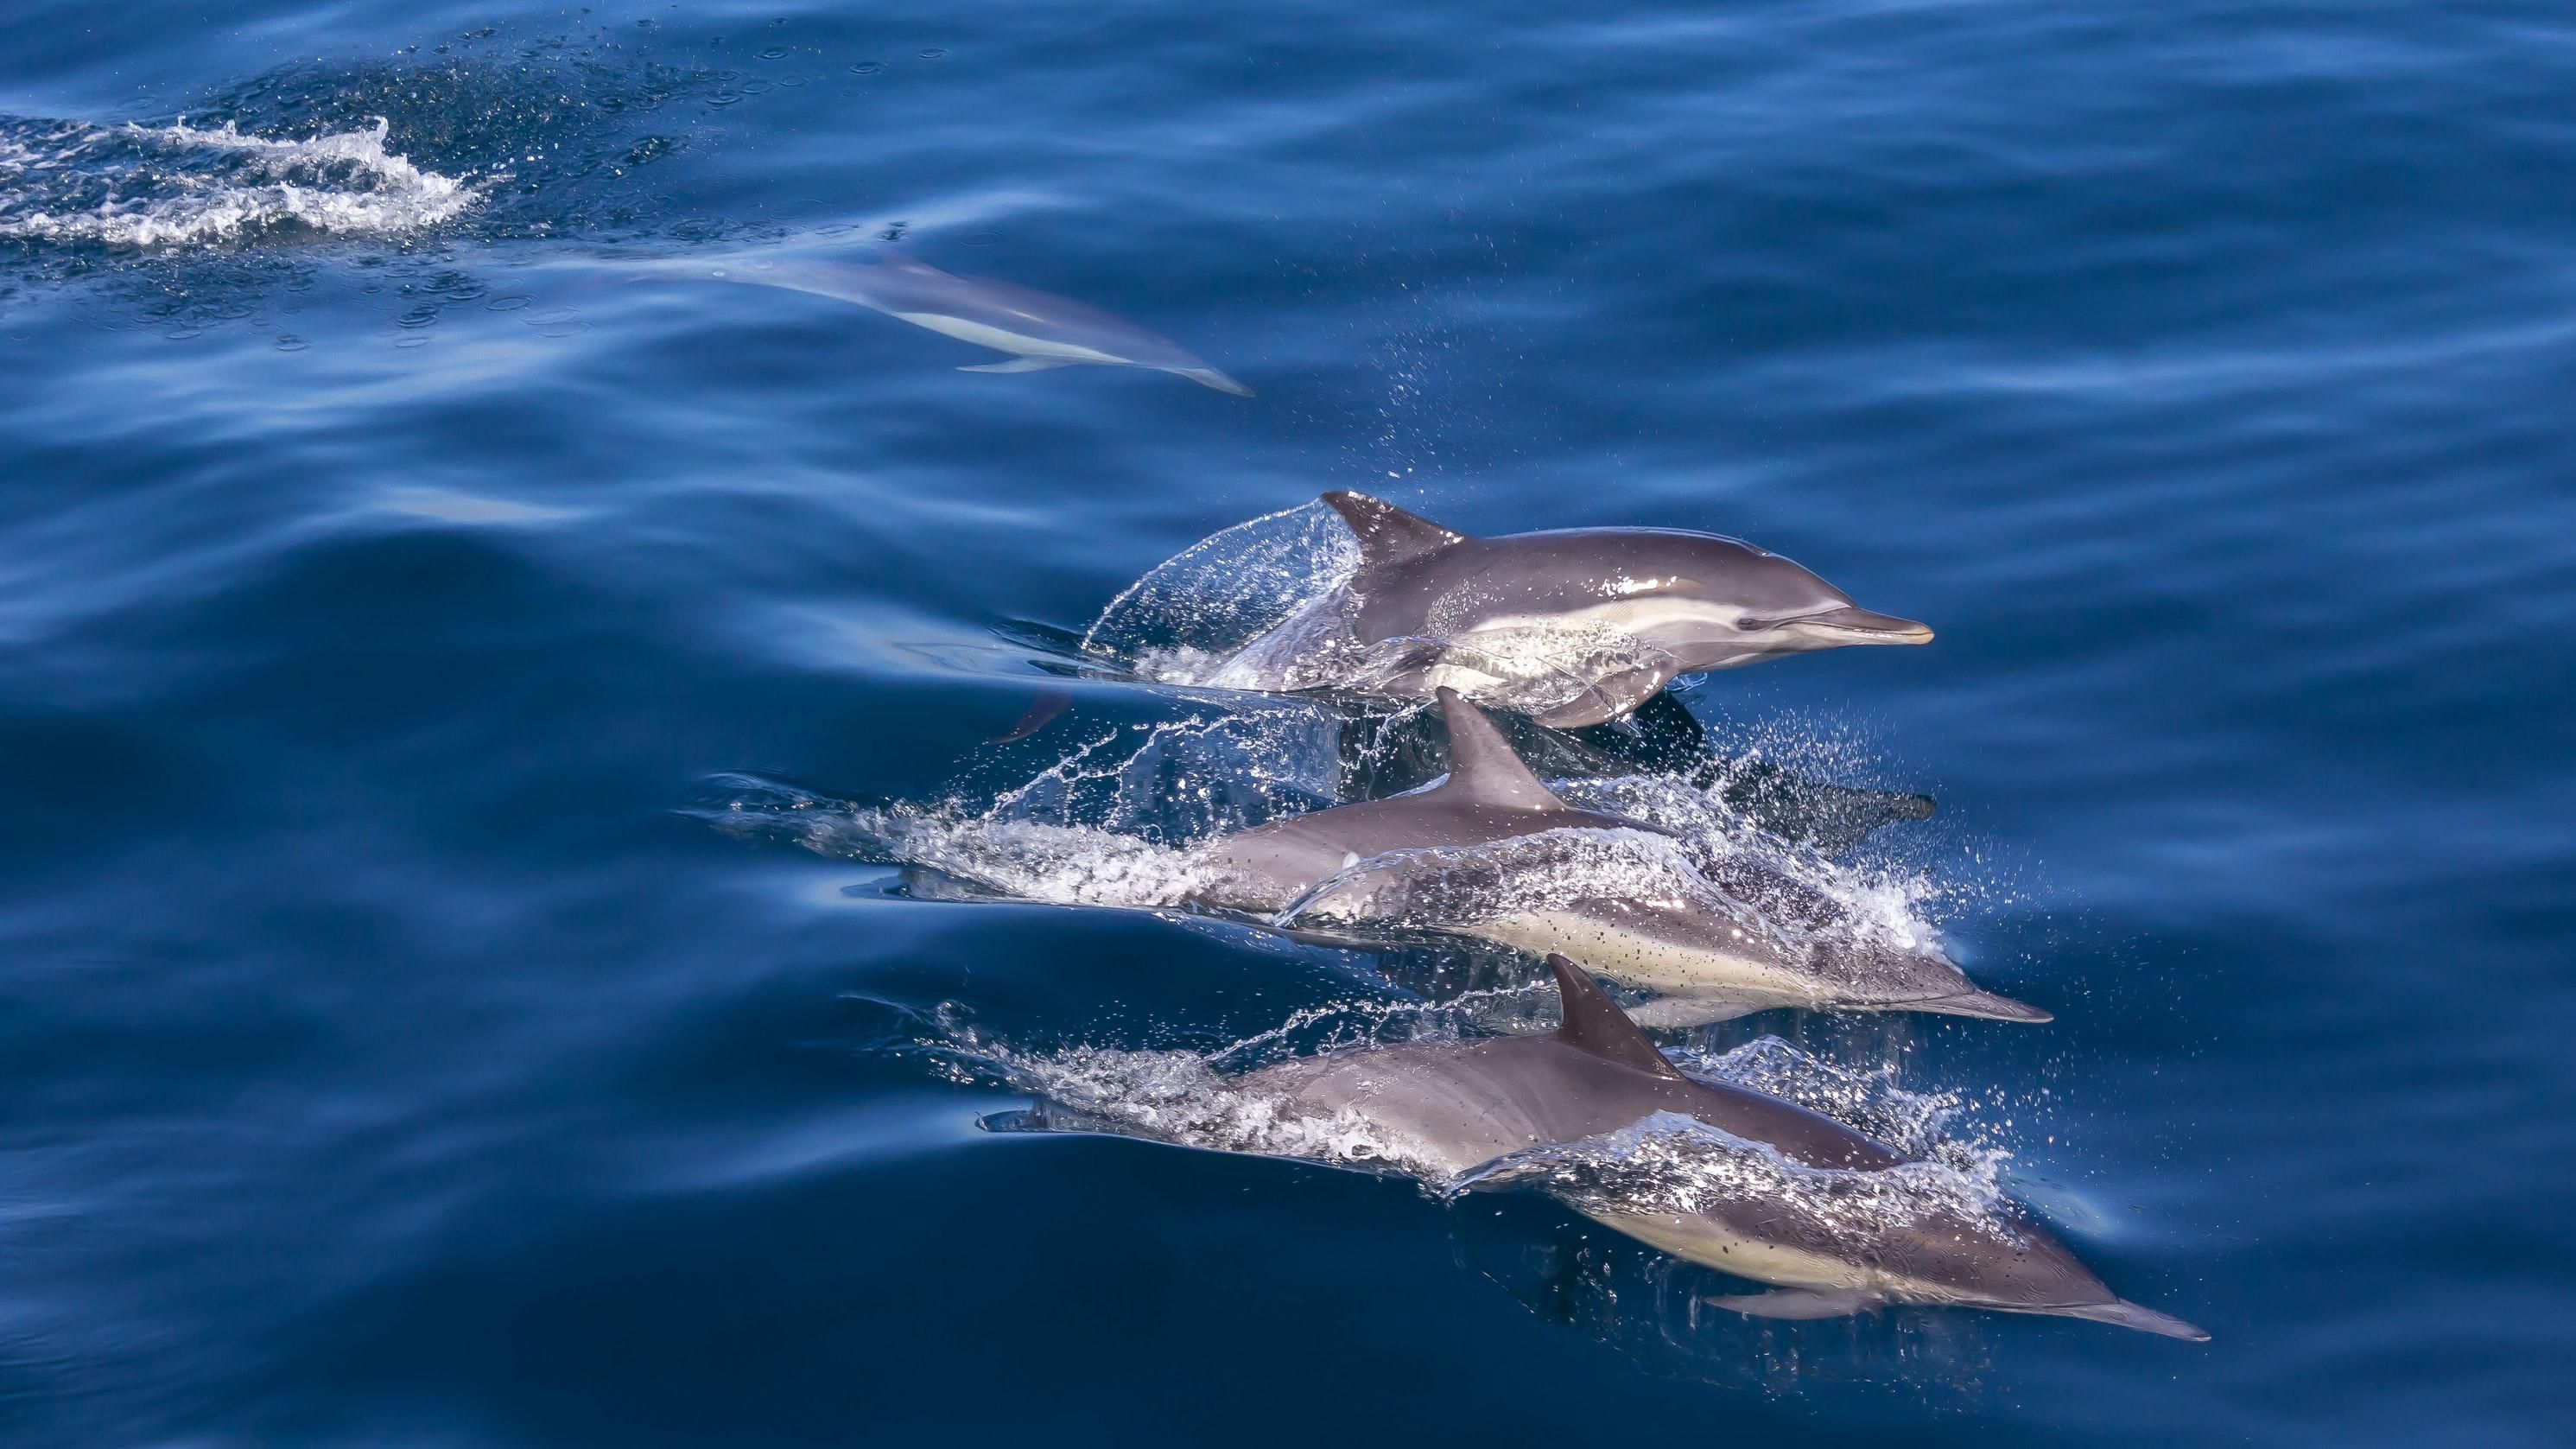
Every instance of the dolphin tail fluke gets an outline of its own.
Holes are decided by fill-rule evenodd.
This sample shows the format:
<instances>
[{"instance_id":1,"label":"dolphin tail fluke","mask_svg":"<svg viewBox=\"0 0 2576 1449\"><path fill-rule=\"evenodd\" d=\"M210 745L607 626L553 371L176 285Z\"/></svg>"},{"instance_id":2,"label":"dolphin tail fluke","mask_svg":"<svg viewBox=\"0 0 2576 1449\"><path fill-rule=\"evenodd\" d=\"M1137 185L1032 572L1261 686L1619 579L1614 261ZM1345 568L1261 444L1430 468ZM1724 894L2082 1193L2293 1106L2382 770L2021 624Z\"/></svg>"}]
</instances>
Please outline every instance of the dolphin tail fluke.
<instances>
[{"instance_id":1,"label":"dolphin tail fluke","mask_svg":"<svg viewBox=\"0 0 2576 1449\"><path fill-rule=\"evenodd\" d=\"M1881 1307L1881 1301L1856 1292L1796 1289L1783 1289L1754 1294L1711 1297L1711 1305L1753 1317L1784 1320L1810 1320L1849 1316Z\"/></svg>"},{"instance_id":2,"label":"dolphin tail fluke","mask_svg":"<svg viewBox=\"0 0 2576 1449\"><path fill-rule=\"evenodd\" d=\"M1235 396L1248 398L1255 395L1252 389L1217 369L1206 367L1172 368L1175 374L1209 388Z\"/></svg>"},{"instance_id":3,"label":"dolphin tail fluke","mask_svg":"<svg viewBox=\"0 0 2576 1449\"><path fill-rule=\"evenodd\" d=\"M2207 1331L2191 1323L2126 1300L2115 1300L2106 1304L2078 1306L2047 1310L2055 1314L2095 1321L2189 1342L2207 1342L2212 1337Z\"/></svg>"},{"instance_id":4,"label":"dolphin tail fluke","mask_svg":"<svg viewBox=\"0 0 2576 1449\"><path fill-rule=\"evenodd\" d=\"M1040 357L1019 357L1005 362L960 366L957 370L970 373L1013 374L1048 370L1075 365L1071 359Z\"/></svg>"}]
</instances>

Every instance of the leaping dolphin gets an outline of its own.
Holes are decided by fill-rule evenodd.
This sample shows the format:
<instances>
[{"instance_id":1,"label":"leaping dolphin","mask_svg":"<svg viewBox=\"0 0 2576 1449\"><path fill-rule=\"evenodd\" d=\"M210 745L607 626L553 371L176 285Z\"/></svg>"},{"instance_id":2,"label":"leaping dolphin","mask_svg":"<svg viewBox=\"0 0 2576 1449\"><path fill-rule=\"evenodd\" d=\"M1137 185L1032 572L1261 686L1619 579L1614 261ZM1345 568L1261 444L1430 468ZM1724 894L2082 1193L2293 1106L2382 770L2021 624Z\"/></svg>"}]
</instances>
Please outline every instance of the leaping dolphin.
<instances>
[{"instance_id":1,"label":"leaping dolphin","mask_svg":"<svg viewBox=\"0 0 2576 1449\"><path fill-rule=\"evenodd\" d=\"M655 274L695 276L799 291L858 304L934 332L1012 355L1012 361L961 366L965 372L1018 373L1081 365L1124 366L1169 372L1222 392L1249 398L1252 390L1168 339L1084 303L1006 282L947 273L893 249L881 249L853 260L749 255L649 264Z\"/></svg>"},{"instance_id":2,"label":"leaping dolphin","mask_svg":"<svg viewBox=\"0 0 2576 1449\"><path fill-rule=\"evenodd\" d=\"M2120 1298L2047 1231L2013 1208L1975 1213L1936 1195L1906 1197L1901 1181L1878 1177L1903 1164L1898 1154L1832 1118L1747 1088L1695 1079L1675 1068L1590 977L1561 955L1548 960L1562 998L1563 1027L1551 1035L1422 1042L1358 1048L1284 1062L1227 1080L1222 1089L1272 1120L1306 1118L1359 1124L1384 1157L1456 1184L1508 1156L1680 1118L1719 1131L1750 1150L1747 1171L1721 1172L1661 1195L1590 1194L1569 1203L1591 1219L1675 1256L1774 1287L1771 1292L1714 1298L1715 1305L1756 1317L1806 1319L1866 1312L1890 1304L1945 1305L2088 1319L2179 1339L2207 1341L2205 1330ZM1858 1195L1891 1188L1897 1211L1833 1210Z\"/></svg>"},{"instance_id":3,"label":"leaping dolphin","mask_svg":"<svg viewBox=\"0 0 2576 1449\"><path fill-rule=\"evenodd\" d=\"M1323 493L1357 538L1362 560L1354 576L1246 647L1210 681L1221 686L1276 691L1340 687L1378 695L1421 697L1441 684L1531 713L1558 729L1593 725L1627 715L1679 675L1742 666L1790 654L1849 646L1929 643L1934 633L1922 623L1870 611L1801 565L1739 540L1700 532L1651 528L1585 528L1475 539L1362 493Z\"/></svg>"},{"instance_id":4,"label":"leaping dolphin","mask_svg":"<svg viewBox=\"0 0 2576 1449\"><path fill-rule=\"evenodd\" d=\"M1500 911L1478 910L1477 891L1492 886L1440 853L1564 831L1632 830L1666 834L1659 826L1569 806L1532 773L1481 711L1444 685L1435 691L1449 734L1449 774L1437 786L1390 798L1328 808L1218 838L1199 848L1193 863L1201 881L1188 898L1197 905L1273 918L1293 907L1329 923L1333 892L1312 904L1319 885L1383 856L1391 868L1355 883L1346 894L1365 914L1370 893L1454 893L1462 909L1435 926L1540 954L1559 951L1614 979L1677 999L1655 1005L1663 1025L1705 1022L1775 1007L1914 1011L2046 1023L2049 1012L1978 988L1928 942L1907 948L1830 931L1802 940L1714 890L1640 898L1624 892L1592 898L1550 890L1545 859L1519 867L1524 885ZM1783 875L1770 872L1755 894L1803 900L1818 894ZM1808 900L1808 915L1831 915L1826 903Z\"/></svg>"}]
</instances>

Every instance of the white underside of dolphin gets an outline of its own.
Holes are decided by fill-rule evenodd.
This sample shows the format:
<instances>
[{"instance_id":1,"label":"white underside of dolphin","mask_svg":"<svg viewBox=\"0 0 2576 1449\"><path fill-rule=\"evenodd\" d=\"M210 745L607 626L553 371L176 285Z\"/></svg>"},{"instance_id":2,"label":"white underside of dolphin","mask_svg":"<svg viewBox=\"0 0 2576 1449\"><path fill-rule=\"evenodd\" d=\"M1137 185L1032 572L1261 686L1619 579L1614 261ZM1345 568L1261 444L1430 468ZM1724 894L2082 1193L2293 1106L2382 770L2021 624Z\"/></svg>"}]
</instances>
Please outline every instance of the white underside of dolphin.
<instances>
[{"instance_id":1,"label":"white underside of dolphin","mask_svg":"<svg viewBox=\"0 0 2576 1449\"><path fill-rule=\"evenodd\" d=\"M1775 1286L1768 1291L1712 1297L1712 1305L1752 1317L1785 1320L1810 1320L1850 1316L1892 1306L1961 1307L2094 1321L2185 1341L2206 1341L2210 1335L2194 1324L2122 1298L2099 1303L2032 1305L1970 1294L1900 1272L1732 1232L1710 1219L1651 1213L1621 1213L1577 1209L1601 1224L1685 1260L1718 1266L1735 1275Z\"/></svg>"},{"instance_id":2,"label":"white underside of dolphin","mask_svg":"<svg viewBox=\"0 0 2576 1449\"><path fill-rule=\"evenodd\" d=\"M1014 333L991 325L930 312L894 312L886 314L925 329L993 350L1018 354L1016 361L962 366L961 371L1003 373L1034 371L1077 365L1133 365L1128 360L1094 348Z\"/></svg>"}]
</instances>

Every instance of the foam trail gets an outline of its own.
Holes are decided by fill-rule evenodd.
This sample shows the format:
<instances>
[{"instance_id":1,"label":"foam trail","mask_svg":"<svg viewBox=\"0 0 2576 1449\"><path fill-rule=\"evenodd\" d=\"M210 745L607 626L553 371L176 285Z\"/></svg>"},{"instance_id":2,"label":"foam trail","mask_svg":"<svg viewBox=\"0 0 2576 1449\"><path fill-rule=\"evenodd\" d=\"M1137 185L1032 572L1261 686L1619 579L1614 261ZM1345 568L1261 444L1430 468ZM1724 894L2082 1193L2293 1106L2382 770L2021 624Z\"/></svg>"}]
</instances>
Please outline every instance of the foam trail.
<instances>
[{"instance_id":1,"label":"foam trail","mask_svg":"<svg viewBox=\"0 0 2576 1449\"><path fill-rule=\"evenodd\" d=\"M1329 803L1325 749L1298 710L1273 710L1258 716L1193 720L1119 731L1093 741L982 807L956 798L933 805L864 805L780 789L753 778L724 781L740 791L705 817L727 831L786 840L822 855L927 869L998 896L1053 904L1183 910L1210 870L1203 848L1233 831ZM1699 903L1801 957L1841 947L1914 952L1939 942L1930 911L1943 894L1932 880L1828 859L1765 834L1704 789L1668 777L1635 776L1558 784L1568 802L1641 821L1649 830L1566 829L1470 847L1427 847L1353 861L1263 923L1358 945L1410 945L1467 931L1480 922L1598 899Z\"/></svg>"},{"instance_id":2,"label":"foam trail","mask_svg":"<svg viewBox=\"0 0 2576 1449\"><path fill-rule=\"evenodd\" d=\"M1537 1190L1584 1211L1688 1210L1708 1196L1758 1180L1767 1196L1855 1241L1867 1241L1889 1227L1940 1212L2010 1231L2013 1220L1999 1181L2010 1152L1958 1130L1960 1102L1956 1095L1910 1093L1896 1086L1893 1068L1854 1073L1772 1037L1685 1063L1703 1078L1769 1092L1887 1139L1916 1159L1879 1172L1813 1168L1689 1119L1665 1114L1583 1141L1542 1145L1453 1175L1414 1161L1351 1112L1319 1117L1240 1086L1237 1068L1284 1056L1291 1033L1281 1029L1207 1053L1120 1050L1092 1045L1029 1051L952 1023L943 1035L925 1042L961 1080L990 1079L1065 1110L1068 1126L1199 1148L1289 1158L1406 1177L1438 1198L1508 1188ZM1317 1010L1316 1019L1339 1010L1356 1021L1344 1040L1383 1038L1392 1023L1407 1023L1414 1038L1444 1034L1447 1021L1419 1003L1360 1003Z\"/></svg>"},{"instance_id":3,"label":"foam trail","mask_svg":"<svg viewBox=\"0 0 2576 1449\"><path fill-rule=\"evenodd\" d=\"M0 240L169 248L237 242L268 233L300 229L332 236L398 237L433 227L471 210L484 192L465 180L426 170L386 147L391 123L380 117L367 129L280 140L242 132L230 121L210 130L191 127L184 118L164 127L0 118Z\"/></svg>"}]
</instances>

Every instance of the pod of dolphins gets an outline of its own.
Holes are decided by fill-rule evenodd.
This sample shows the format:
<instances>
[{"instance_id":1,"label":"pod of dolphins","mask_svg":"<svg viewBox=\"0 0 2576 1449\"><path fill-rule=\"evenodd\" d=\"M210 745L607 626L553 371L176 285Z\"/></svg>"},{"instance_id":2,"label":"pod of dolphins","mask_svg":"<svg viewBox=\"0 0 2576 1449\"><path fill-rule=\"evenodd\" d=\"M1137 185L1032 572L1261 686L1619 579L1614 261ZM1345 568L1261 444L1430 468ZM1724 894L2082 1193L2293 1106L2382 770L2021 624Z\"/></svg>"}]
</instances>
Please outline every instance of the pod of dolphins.
<instances>
[{"instance_id":1,"label":"pod of dolphins","mask_svg":"<svg viewBox=\"0 0 2576 1449\"><path fill-rule=\"evenodd\" d=\"M1902 1166L1900 1154L1833 1119L1761 1092L1689 1076L1672 1064L1594 977L1656 993L1659 1025L1694 1024L1765 1009L1929 1012L2039 1024L2049 1012L1978 988L1931 943L1890 944L1772 930L1764 911L1830 910L1784 877L1694 896L1535 902L1439 920L1441 878L1455 854L1524 844L1541 872L1552 840L1623 838L1687 852L1689 845L1657 824L1569 805L1520 758L1478 699L1563 731L1628 719L1679 677L1835 647L1929 643L1926 625L1867 609L1802 565L1731 537L1662 528L1588 528L1474 538L1360 493L1323 494L1358 546L1357 569L1232 656L1211 683L1221 689L1434 701L1448 733L1447 773L1427 788L1323 809L1223 836L1197 848L1189 905L1329 941L1336 920L1364 919L1391 899L1435 927L1544 957L1562 1004L1562 1027L1547 1036L1499 1036L1350 1048L1297 1058L1226 1079L1224 1092L1289 1113L1357 1122L1408 1159L1455 1177L1510 1155L1678 1117L1715 1130L1804 1171L1868 1176ZM1765 1193L1758 1176L1672 1202L1580 1209L1616 1232L1771 1289L1711 1301L1748 1316L1800 1319L1863 1313L1889 1304L1946 1305L2087 1319L2198 1342L2209 1336L2189 1323L2121 1299L2028 1215L1935 1210L1864 1232L1824 1230ZM787 255L648 265L647 271L773 286L844 300L1011 357L964 371L1015 373L1082 365L1158 369L1240 397L1251 390L1169 340L1082 304L1002 283L948 274L889 249L858 263ZM1537 694L1517 666L1532 638L1619 640L1619 648L1552 651ZM1039 729L1060 702L1042 704L1010 739ZM1759 868L1704 861L1710 875Z\"/></svg>"}]
</instances>

